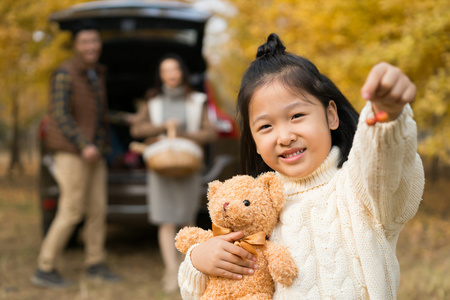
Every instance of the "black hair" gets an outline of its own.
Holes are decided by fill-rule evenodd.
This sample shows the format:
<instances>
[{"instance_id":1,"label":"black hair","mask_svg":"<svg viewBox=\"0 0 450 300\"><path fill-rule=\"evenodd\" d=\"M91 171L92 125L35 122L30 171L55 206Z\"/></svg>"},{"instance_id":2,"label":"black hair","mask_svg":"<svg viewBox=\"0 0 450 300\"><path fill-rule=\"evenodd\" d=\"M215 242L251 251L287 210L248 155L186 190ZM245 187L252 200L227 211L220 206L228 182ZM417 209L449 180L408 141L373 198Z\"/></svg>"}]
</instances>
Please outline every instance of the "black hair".
<instances>
[{"instance_id":1,"label":"black hair","mask_svg":"<svg viewBox=\"0 0 450 300\"><path fill-rule=\"evenodd\" d=\"M182 58L178 55L173 53L168 53L160 58L157 64L157 67L155 71L155 77L154 75L155 80L153 88L147 91L146 98L148 99L162 93L162 89L163 83L161 79L160 72L160 67L163 62L168 59L173 59L178 63L182 73L182 84L185 88L185 92L186 94L190 93L193 89L191 85L189 80L190 76L190 73L186 64Z\"/></svg>"},{"instance_id":2,"label":"black hair","mask_svg":"<svg viewBox=\"0 0 450 300\"><path fill-rule=\"evenodd\" d=\"M90 19L84 19L82 20L81 20L76 23L75 24L71 30L72 34L72 40L74 41L79 32L87 30L94 30L99 32L99 27L95 21Z\"/></svg>"},{"instance_id":3,"label":"black hair","mask_svg":"<svg viewBox=\"0 0 450 300\"><path fill-rule=\"evenodd\" d=\"M238 95L237 108L241 118L241 138L240 151L242 172L252 176L257 176L262 173L272 170L263 160L257 152L255 143L250 129L249 118L249 105L253 95L260 87L277 80L293 93L302 95L306 92L319 100L326 110L331 99L336 103L339 120L339 127L335 130L331 130L332 145L338 146L341 152L341 157L338 163L339 169L347 159L351 148L358 121L358 112L329 78L319 72L316 66L306 58L285 52L285 48L277 34L272 33L268 37L267 42L258 48L256 58L244 73Z\"/></svg>"}]
</instances>

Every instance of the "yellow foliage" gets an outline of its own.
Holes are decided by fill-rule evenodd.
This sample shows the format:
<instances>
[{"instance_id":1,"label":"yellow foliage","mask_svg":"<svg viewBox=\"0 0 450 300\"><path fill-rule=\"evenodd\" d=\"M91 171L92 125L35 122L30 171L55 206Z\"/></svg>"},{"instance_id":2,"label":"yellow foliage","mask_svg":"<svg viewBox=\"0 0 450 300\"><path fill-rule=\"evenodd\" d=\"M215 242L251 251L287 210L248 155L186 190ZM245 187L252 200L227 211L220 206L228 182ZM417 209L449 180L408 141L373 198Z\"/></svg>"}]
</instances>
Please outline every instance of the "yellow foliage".
<instances>
[{"instance_id":1,"label":"yellow foliage","mask_svg":"<svg viewBox=\"0 0 450 300\"><path fill-rule=\"evenodd\" d=\"M0 5L0 106L7 109L0 109L0 119L8 125L11 124L13 116L10 109L14 103L18 104L19 110L19 125L25 126L45 110L47 102L47 96L49 76L58 63L68 56L70 52L66 46L68 38L67 34L60 33L55 25L49 23L48 18L51 13L77 3L86 2L86 0L42 0L38 1L30 0L1 0ZM33 40L33 35L38 31L43 32L41 40Z\"/></svg>"},{"instance_id":2,"label":"yellow foliage","mask_svg":"<svg viewBox=\"0 0 450 300\"><path fill-rule=\"evenodd\" d=\"M229 94L231 98L235 99L242 73L255 56L257 47L262 44L271 32L278 33L289 51L309 58L336 83L357 109L361 109L364 103L360 96L359 90L370 68L379 61L387 61L403 69L418 87L417 101L413 104L420 133L420 153L429 156L436 156L450 164L450 147L449 143L450 121L450 103L449 77L450 73L450 2L446 0L301 0L222 0L235 8L236 14L220 14L228 21L227 41L212 50L222 58L218 63L212 65L212 78L216 78ZM48 84L50 74L59 62L66 58L72 52L67 48L68 36L58 31L55 25L48 22L48 16L53 12L87 0L1 0L0 6L0 120L11 123L11 114L9 108L14 101L18 102L20 109L20 120L24 125L46 109ZM45 32L45 38L40 41L33 41L33 34L37 31Z\"/></svg>"},{"instance_id":3,"label":"yellow foliage","mask_svg":"<svg viewBox=\"0 0 450 300\"><path fill-rule=\"evenodd\" d=\"M236 9L238 14L228 17L230 39L222 46L223 60L215 67L226 77L232 78L229 88L234 99L242 73L255 56L257 47L262 44L271 32L276 32L287 46L287 51L305 56L314 62L322 72L329 76L340 88L358 110L365 104L359 91L371 67L378 62L385 61L401 67L417 86L418 94L414 107L420 133L420 153L430 156L436 155L450 164L450 146L449 142L450 118L443 117L450 114L450 93L449 89L450 67L450 2L446 0L329 0L325 1L307 0L300 1L290 0L256 1L225 0Z\"/></svg>"}]
</instances>

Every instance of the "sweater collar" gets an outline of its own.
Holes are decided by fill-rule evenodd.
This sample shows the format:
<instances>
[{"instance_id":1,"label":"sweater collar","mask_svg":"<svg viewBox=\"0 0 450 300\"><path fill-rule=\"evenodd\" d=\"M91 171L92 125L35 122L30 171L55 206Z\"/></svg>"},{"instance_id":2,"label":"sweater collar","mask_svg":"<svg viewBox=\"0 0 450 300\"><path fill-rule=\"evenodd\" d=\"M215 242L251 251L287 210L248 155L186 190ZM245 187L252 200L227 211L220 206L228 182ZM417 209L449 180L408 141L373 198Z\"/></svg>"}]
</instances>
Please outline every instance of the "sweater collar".
<instances>
[{"instance_id":1,"label":"sweater collar","mask_svg":"<svg viewBox=\"0 0 450 300\"><path fill-rule=\"evenodd\" d=\"M277 174L285 186L286 192L288 196L294 194L304 192L311 189L325 184L329 182L334 176L338 170L338 167L337 167L341 153L339 148L337 146L333 146L329 154L321 166L312 173L305 177L299 178L289 177L277 172Z\"/></svg>"},{"instance_id":2,"label":"sweater collar","mask_svg":"<svg viewBox=\"0 0 450 300\"><path fill-rule=\"evenodd\" d=\"M165 85L162 86L162 91L165 96L170 99L173 100L181 98L185 93L186 89L184 86L180 86L173 88L171 88Z\"/></svg>"}]
</instances>

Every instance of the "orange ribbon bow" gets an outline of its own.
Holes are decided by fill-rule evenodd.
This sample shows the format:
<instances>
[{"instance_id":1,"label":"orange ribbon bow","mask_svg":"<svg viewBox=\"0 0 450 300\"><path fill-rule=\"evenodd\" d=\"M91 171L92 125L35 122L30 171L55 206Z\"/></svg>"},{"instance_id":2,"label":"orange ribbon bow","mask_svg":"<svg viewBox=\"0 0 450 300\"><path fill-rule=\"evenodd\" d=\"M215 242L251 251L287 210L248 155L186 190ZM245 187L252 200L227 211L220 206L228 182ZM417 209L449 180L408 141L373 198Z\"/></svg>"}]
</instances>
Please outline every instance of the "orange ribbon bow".
<instances>
[{"instance_id":1,"label":"orange ribbon bow","mask_svg":"<svg viewBox=\"0 0 450 300\"><path fill-rule=\"evenodd\" d=\"M235 241L234 244L242 248L255 255L257 255L256 249L252 246L263 246L265 243L265 236L264 232L261 231L243 238L238 241ZM232 232L232 230L228 228L217 225L214 223L212 223L213 236L218 236L227 234L231 232ZM245 260L244 256L243 259Z\"/></svg>"}]
</instances>

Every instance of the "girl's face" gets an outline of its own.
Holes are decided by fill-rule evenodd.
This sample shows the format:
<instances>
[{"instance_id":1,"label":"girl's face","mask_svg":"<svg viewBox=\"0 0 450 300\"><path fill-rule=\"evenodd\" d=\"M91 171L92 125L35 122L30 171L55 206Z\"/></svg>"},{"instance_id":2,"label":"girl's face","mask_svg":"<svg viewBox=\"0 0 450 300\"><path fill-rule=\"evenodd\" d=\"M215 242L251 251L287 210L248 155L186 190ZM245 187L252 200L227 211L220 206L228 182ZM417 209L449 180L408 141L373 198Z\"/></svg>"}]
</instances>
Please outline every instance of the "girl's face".
<instances>
[{"instance_id":1,"label":"girl's face","mask_svg":"<svg viewBox=\"0 0 450 300\"><path fill-rule=\"evenodd\" d=\"M171 88L175 88L181 85L182 81L182 71L180 67L178 62L174 59L169 58L169 59L164 60L160 65L160 76L162 81L167 87Z\"/></svg>"},{"instance_id":2,"label":"girl's face","mask_svg":"<svg viewBox=\"0 0 450 300\"><path fill-rule=\"evenodd\" d=\"M306 93L302 96L295 95L278 82L278 80L260 88L254 93L249 105L249 123L251 131L258 153L269 167L287 176L300 178L309 175L321 165L328 155L331 148L331 130L337 129L339 125L339 120L335 103L331 100L326 110L318 99Z\"/></svg>"}]
</instances>

